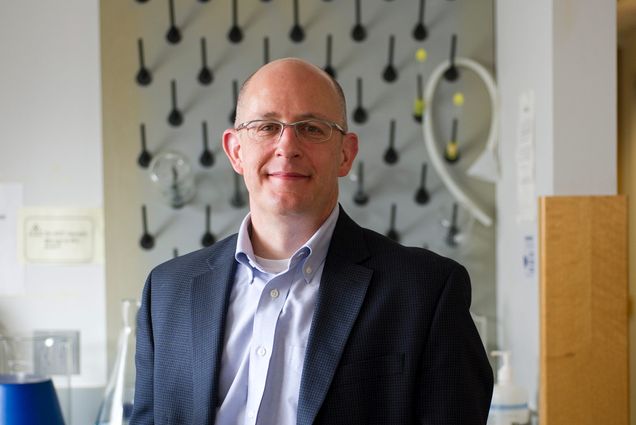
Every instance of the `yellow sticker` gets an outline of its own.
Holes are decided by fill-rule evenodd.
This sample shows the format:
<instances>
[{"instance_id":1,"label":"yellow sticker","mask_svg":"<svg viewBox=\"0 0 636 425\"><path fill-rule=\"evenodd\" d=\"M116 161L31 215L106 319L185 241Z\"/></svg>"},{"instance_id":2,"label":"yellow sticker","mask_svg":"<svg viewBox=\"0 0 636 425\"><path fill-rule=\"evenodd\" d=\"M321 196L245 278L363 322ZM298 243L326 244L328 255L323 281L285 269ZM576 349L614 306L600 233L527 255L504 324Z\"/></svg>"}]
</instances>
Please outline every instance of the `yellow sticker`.
<instances>
[{"instance_id":1,"label":"yellow sticker","mask_svg":"<svg viewBox=\"0 0 636 425\"><path fill-rule=\"evenodd\" d=\"M463 93L459 92L456 92L453 97L453 101L454 105L459 107L463 105L465 101L465 99Z\"/></svg>"},{"instance_id":2,"label":"yellow sticker","mask_svg":"<svg viewBox=\"0 0 636 425\"><path fill-rule=\"evenodd\" d=\"M451 142L447 143L446 150L446 157L447 159L452 161L457 159L458 155L458 146L456 142Z\"/></svg>"},{"instance_id":3,"label":"yellow sticker","mask_svg":"<svg viewBox=\"0 0 636 425\"><path fill-rule=\"evenodd\" d=\"M417 116L421 116L423 113L425 107L425 103L423 99L417 97L414 101L413 110L413 114Z\"/></svg>"},{"instance_id":4,"label":"yellow sticker","mask_svg":"<svg viewBox=\"0 0 636 425\"><path fill-rule=\"evenodd\" d=\"M427 58L427 51L423 48L419 48L416 52L416 60L419 62L425 62Z\"/></svg>"}]
</instances>

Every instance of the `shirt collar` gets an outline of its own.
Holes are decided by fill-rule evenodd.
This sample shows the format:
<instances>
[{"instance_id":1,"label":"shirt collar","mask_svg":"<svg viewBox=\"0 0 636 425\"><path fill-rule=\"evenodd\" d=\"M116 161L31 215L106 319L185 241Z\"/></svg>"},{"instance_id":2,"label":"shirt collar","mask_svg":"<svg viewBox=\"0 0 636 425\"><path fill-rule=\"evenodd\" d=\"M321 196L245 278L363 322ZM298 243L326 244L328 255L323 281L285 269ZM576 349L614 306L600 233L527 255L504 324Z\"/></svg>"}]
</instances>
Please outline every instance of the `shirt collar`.
<instances>
[{"instance_id":1,"label":"shirt collar","mask_svg":"<svg viewBox=\"0 0 636 425\"><path fill-rule=\"evenodd\" d=\"M295 268L298 264L302 263L302 275L307 283L311 282L316 272L325 259L327 252L339 214L339 206L337 203L328 217L320 227L291 257L289 263L288 270ZM264 273L256 260L249 235L249 227L251 224L251 216L249 212L240 224L235 254L235 259L247 268L250 274L250 282L253 282L254 274L255 270Z\"/></svg>"}]
</instances>

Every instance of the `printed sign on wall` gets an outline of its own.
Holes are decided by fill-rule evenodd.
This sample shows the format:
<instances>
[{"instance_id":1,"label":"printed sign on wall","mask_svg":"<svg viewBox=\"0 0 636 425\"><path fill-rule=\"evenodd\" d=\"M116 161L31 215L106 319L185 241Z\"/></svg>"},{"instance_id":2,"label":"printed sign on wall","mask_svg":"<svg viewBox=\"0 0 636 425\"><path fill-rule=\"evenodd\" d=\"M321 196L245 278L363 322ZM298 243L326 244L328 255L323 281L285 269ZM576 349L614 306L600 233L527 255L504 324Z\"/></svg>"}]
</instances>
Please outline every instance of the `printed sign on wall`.
<instances>
[{"instance_id":1,"label":"printed sign on wall","mask_svg":"<svg viewBox=\"0 0 636 425\"><path fill-rule=\"evenodd\" d=\"M103 242L100 210L91 209L24 209L22 215L22 252L24 262L32 264L38 263L59 264L82 264L100 262Z\"/></svg>"}]
</instances>

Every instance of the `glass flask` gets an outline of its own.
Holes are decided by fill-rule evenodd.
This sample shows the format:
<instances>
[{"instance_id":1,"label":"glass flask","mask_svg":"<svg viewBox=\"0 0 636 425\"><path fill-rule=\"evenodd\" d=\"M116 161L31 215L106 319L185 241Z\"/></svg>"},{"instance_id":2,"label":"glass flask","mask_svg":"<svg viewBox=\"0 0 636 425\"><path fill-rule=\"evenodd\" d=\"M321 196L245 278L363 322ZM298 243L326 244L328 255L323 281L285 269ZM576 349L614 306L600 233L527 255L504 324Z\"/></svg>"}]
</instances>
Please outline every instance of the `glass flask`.
<instances>
[{"instance_id":1,"label":"glass flask","mask_svg":"<svg viewBox=\"0 0 636 425\"><path fill-rule=\"evenodd\" d=\"M185 156L177 152L166 151L155 156L150 165L150 176L152 181L156 186L165 202L175 209L181 208L193 199L196 191L193 172L189 161Z\"/></svg>"},{"instance_id":2,"label":"glass flask","mask_svg":"<svg viewBox=\"0 0 636 425\"><path fill-rule=\"evenodd\" d=\"M135 380L135 338L136 316L139 305L139 301L132 299L124 299L121 303L123 324L118 339L118 349L115 363L108 381L103 399L96 420L96 425L127 425L132 414Z\"/></svg>"},{"instance_id":3,"label":"glass flask","mask_svg":"<svg viewBox=\"0 0 636 425\"><path fill-rule=\"evenodd\" d=\"M72 333L61 331L37 331L33 334L0 335L0 423L71 424L71 374L76 373L74 368L78 353L78 347L74 345ZM24 410L24 405L29 405L32 409Z\"/></svg>"}]
</instances>

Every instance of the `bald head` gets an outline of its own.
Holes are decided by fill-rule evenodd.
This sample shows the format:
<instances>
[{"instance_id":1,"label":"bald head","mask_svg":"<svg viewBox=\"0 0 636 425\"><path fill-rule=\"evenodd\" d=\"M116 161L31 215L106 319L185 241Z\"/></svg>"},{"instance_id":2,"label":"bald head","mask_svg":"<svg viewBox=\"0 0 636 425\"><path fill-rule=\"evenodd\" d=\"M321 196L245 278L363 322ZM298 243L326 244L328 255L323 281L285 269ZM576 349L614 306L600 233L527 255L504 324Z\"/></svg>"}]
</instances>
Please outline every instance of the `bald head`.
<instances>
[{"instance_id":1,"label":"bald head","mask_svg":"<svg viewBox=\"0 0 636 425\"><path fill-rule=\"evenodd\" d=\"M342 89L338 82L320 68L306 61L296 58L284 58L276 60L264 65L246 79L240 89L237 101L236 126L245 120L246 104L256 91L270 90L274 92L283 85L296 85L300 90L294 94L298 96L305 96L312 90L320 91L331 99L333 104L329 111L319 111L337 116L337 122L347 130L346 100Z\"/></svg>"}]
</instances>

